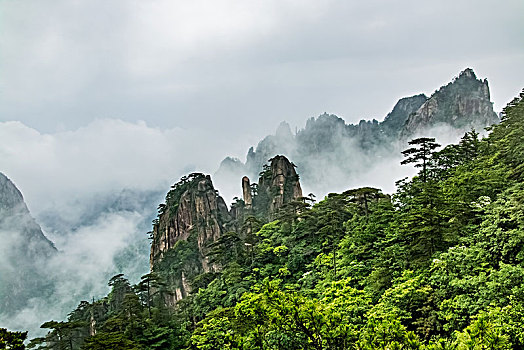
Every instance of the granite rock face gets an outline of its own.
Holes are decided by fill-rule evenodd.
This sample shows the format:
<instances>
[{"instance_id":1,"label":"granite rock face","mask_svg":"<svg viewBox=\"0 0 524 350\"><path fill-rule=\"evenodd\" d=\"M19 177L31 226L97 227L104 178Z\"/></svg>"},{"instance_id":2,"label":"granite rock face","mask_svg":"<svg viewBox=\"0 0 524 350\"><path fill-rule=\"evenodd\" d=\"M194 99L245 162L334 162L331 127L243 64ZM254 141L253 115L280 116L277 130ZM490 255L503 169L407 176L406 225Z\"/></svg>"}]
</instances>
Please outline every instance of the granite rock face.
<instances>
[{"instance_id":1,"label":"granite rock face","mask_svg":"<svg viewBox=\"0 0 524 350\"><path fill-rule=\"evenodd\" d=\"M248 169L248 173L252 176L256 175L261 169L263 164L265 164L269 159L277 154L283 154L288 156L291 156L297 152L295 138L288 123L282 122L278 127L274 135L267 135L257 146L255 151L251 146L246 157L246 168Z\"/></svg>"},{"instance_id":2,"label":"granite rock face","mask_svg":"<svg viewBox=\"0 0 524 350\"><path fill-rule=\"evenodd\" d=\"M483 128L498 122L498 118L496 114L493 110L493 105L490 99L490 94L487 80L478 80L473 70L468 68L462 72L451 82L437 91L425 102L420 106L416 112L410 115L403 126L402 134L405 138L414 135L423 133L429 128L440 125L446 125L456 129L465 130L473 128L479 130L483 130Z\"/></svg>"},{"instance_id":3,"label":"granite rock face","mask_svg":"<svg viewBox=\"0 0 524 350\"><path fill-rule=\"evenodd\" d=\"M258 185L258 193L265 192L269 198L269 205L268 212L270 217L274 215L284 204L294 200L297 200L303 197L299 177L295 170L295 165L288 160L285 156L278 155L270 159L270 165L261 175Z\"/></svg>"},{"instance_id":4,"label":"granite rock face","mask_svg":"<svg viewBox=\"0 0 524 350\"><path fill-rule=\"evenodd\" d=\"M225 230L225 224L231 219L226 204L214 188L210 177L202 174L192 174L173 187L166 198L166 205L161 205L158 219L155 221L152 233L153 239L150 256L150 265L153 270L161 264L169 251L176 247L180 248L183 241L187 246L186 251L191 258L180 262L181 266L172 278L171 282L177 286L174 297L176 301L186 296L191 290L191 286L187 280L196 274L217 272L220 267L208 260L209 246L222 236ZM177 259L177 257L170 257L170 259ZM166 265L171 263L167 260Z\"/></svg>"},{"instance_id":5,"label":"granite rock face","mask_svg":"<svg viewBox=\"0 0 524 350\"><path fill-rule=\"evenodd\" d=\"M13 230L20 236L20 240L24 242L24 250L28 256L36 257L41 255L48 256L56 252L56 249L51 241L46 238L40 227L32 217L20 191L4 174L0 173L0 230L5 231Z\"/></svg>"},{"instance_id":6,"label":"granite rock face","mask_svg":"<svg viewBox=\"0 0 524 350\"><path fill-rule=\"evenodd\" d=\"M187 240L191 234L195 234L197 240L198 248L202 258L202 271L207 272L214 270L216 267L208 264L205 258L206 254L206 244L214 241L219 238L223 231L223 222L229 218L228 209L223 199L217 193L213 186L210 176L198 176L191 180L191 186L183 192L178 203L177 202L175 211L168 207L160 216L158 222L154 227L154 244L152 245L150 261L152 267L158 261L162 259L163 254L181 240Z\"/></svg>"},{"instance_id":7,"label":"granite rock face","mask_svg":"<svg viewBox=\"0 0 524 350\"><path fill-rule=\"evenodd\" d=\"M395 105L391 112L387 114L387 115L381 125L385 132L386 132L392 136L397 136L402 129L406 121L410 115L414 113L427 101L428 97L424 94L420 94L409 97L401 98Z\"/></svg>"},{"instance_id":8,"label":"granite rock face","mask_svg":"<svg viewBox=\"0 0 524 350\"><path fill-rule=\"evenodd\" d=\"M246 211L247 210L251 210L252 208L252 201L251 186L249 178L245 175L242 179L242 185L243 199Z\"/></svg>"},{"instance_id":9,"label":"granite rock face","mask_svg":"<svg viewBox=\"0 0 524 350\"><path fill-rule=\"evenodd\" d=\"M256 217L259 220L266 221L274 216L286 203L302 199L302 191L295 167L286 157L278 155L273 157L260 175L258 184L252 184L246 175L241 179L243 200L237 199L229 213L225 202L214 188L210 177L199 173L195 173L181 179L167 194L165 204L160 204L158 217L153 224L150 264L152 271L162 274L173 292L165 297L166 303L174 307L178 301L186 297L195 287L195 283L205 283L205 275L220 272L222 266L212 259L214 249L226 233L241 240L253 233L249 219Z\"/></svg>"}]
</instances>

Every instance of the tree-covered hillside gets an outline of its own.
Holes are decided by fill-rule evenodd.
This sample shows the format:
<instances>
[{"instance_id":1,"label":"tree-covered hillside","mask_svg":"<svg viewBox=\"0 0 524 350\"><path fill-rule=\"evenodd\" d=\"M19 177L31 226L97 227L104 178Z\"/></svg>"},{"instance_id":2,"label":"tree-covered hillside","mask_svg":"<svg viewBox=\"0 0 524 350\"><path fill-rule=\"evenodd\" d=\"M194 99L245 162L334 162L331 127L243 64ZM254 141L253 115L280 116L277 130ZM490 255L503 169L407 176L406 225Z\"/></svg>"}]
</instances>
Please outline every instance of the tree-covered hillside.
<instances>
[{"instance_id":1,"label":"tree-covered hillside","mask_svg":"<svg viewBox=\"0 0 524 350\"><path fill-rule=\"evenodd\" d=\"M32 340L31 347L42 349L524 349L524 138L524 92L504 109L501 123L492 127L491 134L482 140L474 130L466 133L459 143L442 148L432 137L414 139L403 153L405 166L415 166L420 171L412 179L399 179L397 192L390 196L375 188L359 188L332 194L313 205L313 196L290 199L269 216L261 201L271 202L271 195L278 196L278 187L250 185L253 205L247 208L245 200L237 199L226 221L214 206L208 206L213 219L211 224L201 216L193 216L195 231L171 244L165 255L137 285L132 285L120 274L110 280L111 293L101 300L83 301L64 322L51 321L44 324L50 331L46 338ZM177 219L181 205L172 198L188 198L184 205L190 209L196 194L184 192L193 187L207 198L214 195L205 178L193 175L173 187L166 204L159 207L159 218L171 210ZM199 236L212 224L221 234L201 249ZM180 288L180 280L188 286L186 295L172 304L174 287ZM192 268L201 251L206 252L206 263L214 268ZM188 183L193 177L206 186L201 189ZM153 240L165 231L154 229ZM276 182L284 192L289 184ZM267 167L260 178L270 177ZM168 278L175 272L182 278Z\"/></svg>"}]
</instances>

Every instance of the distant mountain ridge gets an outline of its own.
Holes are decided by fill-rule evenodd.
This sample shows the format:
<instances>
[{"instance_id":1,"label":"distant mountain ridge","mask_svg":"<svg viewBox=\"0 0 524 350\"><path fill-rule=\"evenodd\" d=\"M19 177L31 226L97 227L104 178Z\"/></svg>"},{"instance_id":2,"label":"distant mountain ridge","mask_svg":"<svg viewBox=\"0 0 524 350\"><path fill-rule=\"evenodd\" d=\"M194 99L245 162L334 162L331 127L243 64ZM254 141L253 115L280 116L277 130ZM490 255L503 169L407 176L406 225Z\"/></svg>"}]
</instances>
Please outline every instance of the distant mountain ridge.
<instances>
[{"instance_id":1,"label":"distant mountain ridge","mask_svg":"<svg viewBox=\"0 0 524 350\"><path fill-rule=\"evenodd\" d=\"M325 184L327 189L332 187L328 178L345 180L364 175L385 159L394 159L396 164L400 156L400 152L410 138L423 135L434 136L436 132L457 139L465 132L474 129L481 131L486 127L498 122L498 118L493 109L487 80L478 80L472 69L468 68L463 71L449 83L436 91L430 97L420 94L400 99L382 122L375 120L362 120L357 124L346 124L343 119L335 115L325 113L317 117L307 120L306 126L294 135L286 122L282 122L274 135L270 135L261 140L255 148L251 147L247 154L245 162L229 157L223 160L215 176L218 182L228 177L245 175L256 177L267 160L277 154L283 154L293 160L302 174L306 174L304 180L305 184Z\"/></svg>"}]
</instances>

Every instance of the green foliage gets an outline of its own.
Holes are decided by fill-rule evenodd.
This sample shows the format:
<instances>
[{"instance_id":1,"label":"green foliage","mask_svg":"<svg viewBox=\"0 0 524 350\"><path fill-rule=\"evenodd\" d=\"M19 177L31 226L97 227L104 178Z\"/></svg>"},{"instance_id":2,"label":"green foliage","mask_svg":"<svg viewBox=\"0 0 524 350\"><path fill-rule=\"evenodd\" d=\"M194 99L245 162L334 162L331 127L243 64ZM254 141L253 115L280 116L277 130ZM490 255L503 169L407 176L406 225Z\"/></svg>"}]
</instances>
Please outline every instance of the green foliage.
<instances>
[{"instance_id":1,"label":"green foliage","mask_svg":"<svg viewBox=\"0 0 524 350\"><path fill-rule=\"evenodd\" d=\"M422 349L421 343L418 337L412 332L408 332L398 319L391 318L383 320L371 319L361 333L356 348L364 350L381 349Z\"/></svg>"},{"instance_id":2,"label":"green foliage","mask_svg":"<svg viewBox=\"0 0 524 350\"><path fill-rule=\"evenodd\" d=\"M91 337L86 340L82 348L86 350L105 350L109 349L128 350L137 350L142 349L138 345L126 338L124 336L121 332L104 332Z\"/></svg>"},{"instance_id":3,"label":"green foliage","mask_svg":"<svg viewBox=\"0 0 524 350\"><path fill-rule=\"evenodd\" d=\"M522 181L524 174L524 145L522 141L524 138L524 89L520 95L512 101L504 108L500 124L493 127L490 139L495 149L495 154L496 158L501 160L506 166L512 178L516 180Z\"/></svg>"},{"instance_id":4,"label":"green foliage","mask_svg":"<svg viewBox=\"0 0 524 350\"><path fill-rule=\"evenodd\" d=\"M421 170L417 176L399 181L397 191L391 197L374 188L364 187L330 195L312 206L304 201L287 202L271 221L261 208L268 208L270 193L253 185L254 211L231 223L231 229L207 247L209 261L220 268L204 274L194 262L201 258L195 234L177 242L135 287L120 274L110 280L112 290L107 297L91 303L83 302L62 322L51 321L43 325L51 330L44 340L34 339L33 345L51 349L306 349L524 349L524 190L523 176L524 168L524 94L506 106L501 124L494 127L489 137L483 139L473 130L465 134L459 143L437 152L435 138L422 138L411 141L404 164L413 163ZM192 174L174 186L160 210L159 217L168 210L176 210L181 195L199 174ZM271 180L270 168L265 168L261 174L262 182ZM174 300L174 291L184 289L183 300ZM182 275L192 288L179 285Z\"/></svg>"},{"instance_id":5,"label":"green foliage","mask_svg":"<svg viewBox=\"0 0 524 350\"><path fill-rule=\"evenodd\" d=\"M512 349L512 347L508 336L504 334L503 327L499 322L494 322L493 317L485 312L480 312L475 318L471 325L457 335L458 345L458 350L473 350L494 349Z\"/></svg>"},{"instance_id":6,"label":"green foliage","mask_svg":"<svg viewBox=\"0 0 524 350\"><path fill-rule=\"evenodd\" d=\"M27 332L23 332L9 331L4 328L0 328L0 349L17 350L21 350L25 349L24 342L27 336Z\"/></svg>"},{"instance_id":7,"label":"green foliage","mask_svg":"<svg viewBox=\"0 0 524 350\"><path fill-rule=\"evenodd\" d=\"M257 349L261 347L265 349L299 349L346 348L358 339L357 329L365 323L365 314L369 307L370 299L363 292L350 287L348 281L342 281L332 284L326 289L322 300L308 298L298 293L283 287L277 282L265 282L256 288L256 292L245 294L241 301L234 309L234 313L230 310L221 313L219 318L213 314L211 318L204 320L193 336L192 341L195 346L199 348L210 349L217 345L216 341L220 341L225 348L234 348L241 345L245 349Z\"/></svg>"},{"instance_id":8,"label":"green foliage","mask_svg":"<svg viewBox=\"0 0 524 350\"><path fill-rule=\"evenodd\" d=\"M427 181L428 175L428 169L430 160L431 160L433 151L441 146L435 142L435 138L418 138L413 140L409 141L409 145L414 146L402 152L402 154L407 158L400 163L403 164L407 164L414 163L416 168L421 168L421 176L424 183Z\"/></svg>"}]
</instances>

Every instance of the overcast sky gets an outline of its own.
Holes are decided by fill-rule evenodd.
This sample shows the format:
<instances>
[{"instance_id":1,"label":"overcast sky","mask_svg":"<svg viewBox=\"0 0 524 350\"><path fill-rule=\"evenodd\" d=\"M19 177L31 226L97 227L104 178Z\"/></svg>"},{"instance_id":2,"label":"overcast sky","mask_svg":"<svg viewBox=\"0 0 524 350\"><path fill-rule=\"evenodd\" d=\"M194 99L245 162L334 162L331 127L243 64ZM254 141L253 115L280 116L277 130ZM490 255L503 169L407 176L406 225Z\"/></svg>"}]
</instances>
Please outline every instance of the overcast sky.
<instances>
[{"instance_id":1,"label":"overcast sky","mask_svg":"<svg viewBox=\"0 0 524 350\"><path fill-rule=\"evenodd\" d=\"M500 110L524 85L524 1L447 0L430 2L410 1L310 1L306 0L222 1L55 0L51 1L0 0L0 68L1 74L0 111L1 121L18 120L41 131L50 132L82 126L97 118L118 118L131 121L144 120L149 124L162 127L205 128L227 133L243 131L252 126L271 132L282 119L302 127L305 119L325 111L339 115L351 122L363 118L383 118L399 97L420 92L430 93L466 67L472 67L480 77L490 80L496 109Z\"/></svg>"},{"instance_id":2,"label":"overcast sky","mask_svg":"<svg viewBox=\"0 0 524 350\"><path fill-rule=\"evenodd\" d=\"M382 120L399 98L423 92L429 95L467 67L472 67L479 77L489 80L496 112L524 88L524 1L518 0L364 1L265 0L261 1L85 0L0 0L0 122L15 121L20 123L0 123L0 169L33 192L41 185L34 177L41 172L49 179L65 168L75 168L62 174L62 183L83 173L92 165L96 168L89 176L118 164L118 169L110 169L107 183L147 167L177 172L161 162L178 162L178 172L205 165L212 172L225 155L244 157L247 147L274 131L280 121L287 120L293 128L304 126L306 119L325 112L337 114L349 122L373 118ZM142 150L136 160L128 148ZM97 156L106 158L104 162L93 161ZM101 142L96 141L99 133L104 135Z\"/></svg>"}]
</instances>

